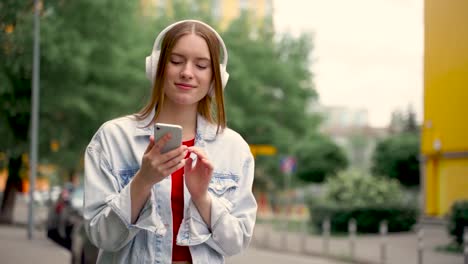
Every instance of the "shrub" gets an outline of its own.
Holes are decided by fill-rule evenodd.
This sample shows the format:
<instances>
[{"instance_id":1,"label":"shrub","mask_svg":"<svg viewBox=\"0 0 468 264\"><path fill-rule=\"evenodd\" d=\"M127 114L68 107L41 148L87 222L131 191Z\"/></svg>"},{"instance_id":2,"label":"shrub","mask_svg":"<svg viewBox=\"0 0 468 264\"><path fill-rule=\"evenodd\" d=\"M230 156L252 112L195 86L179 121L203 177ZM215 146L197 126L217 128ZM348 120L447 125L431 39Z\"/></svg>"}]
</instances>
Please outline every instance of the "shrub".
<instances>
[{"instance_id":1,"label":"shrub","mask_svg":"<svg viewBox=\"0 0 468 264\"><path fill-rule=\"evenodd\" d=\"M373 176L367 173L357 170L349 170L340 173L334 177L330 177L324 184L325 191L324 196L325 201L326 201L350 207L359 207L376 206L392 204L401 204L403 199L403 191L397 180L378 177Z\"/></svg>"},{"instance_id":2,"label":"shrub","mask_svg":"<svg viewBox=\"0 0 468 264\"><path fill-rule=\"evenodd\" d=\"M331 222L331 230L334 232L346 232L348 227L348 221L353 218L356 220L358 231L364 233L373 233L378 232L381 221L386 220L388 224L388 232L409 231L416 222L418 211L415 206L404 204L402 188L396 180L392 179L375 177L366 173L354 170L342 172L336 176L328 179L324 185L324 195L321 200L313 201L309 202L312 223L316 228L320 229L323 221L328 217Z\"/></svg>"},{"instance_id":3,"label":"shrub","mask_svg":"<svg viewBox=\"0 0 468 264\"><path fill-rule=\"evenodd\" d=\"M455 241L460 245L463 243L463 236L464 228L468 226L468 200L459 200L454 203L451 208L449 215L449 222L448 229L449 233L453 236Z\"/></svg>"}]
</instances>

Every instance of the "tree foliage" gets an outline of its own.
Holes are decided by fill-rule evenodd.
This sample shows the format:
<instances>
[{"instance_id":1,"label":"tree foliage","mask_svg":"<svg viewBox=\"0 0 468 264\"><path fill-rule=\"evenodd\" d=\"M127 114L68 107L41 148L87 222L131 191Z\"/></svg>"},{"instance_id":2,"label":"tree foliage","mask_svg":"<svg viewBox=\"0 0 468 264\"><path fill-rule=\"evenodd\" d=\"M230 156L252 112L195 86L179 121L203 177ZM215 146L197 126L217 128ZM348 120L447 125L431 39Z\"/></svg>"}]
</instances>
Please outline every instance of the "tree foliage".
<instances>
[{"instance_id":1,"label":"tree foliage","mask_svg":"<svg viewBox=\"0 0 468 264\"><path fill-rule=\"evenodd\" d=\"M297 147L296 154L298 161L298 167L297 176L302 180L306 182L315 182L319 183L324 181L329 176L334 175L348 166L348 161L344 152L338 145L328 138L324 136L319 136L305 142Z\"/></svg>"},{"instance_id":2,"label":"tree foliage","mask_svg":"<svg viewBox=\"0 0 468 264\"><path fill-rule=\"evenodd\" d=\"M419 185L420 180L419 159L419 135L411 133L400 133L384 139L378 143L372 157L372 172L376 175L382 175L391 178L398 179L403 185L410 186Z\"/></svg>"},{"instance_id":3,"label":"tree foliage","mask_svg":"<svg viewBox=\"0 0 468 264\"><path fill-rule=\"evenodd\" d=\"M399 133L405 132L412 133L418 133L419 131L419 126L417 122L416 114L413 107L410 104L405 111L400 110L396 110L392 112L391 117L391 119L389 127L390 132L394 134Z\"/></svg>"},{"instance_id":4,"label":"tree foliage","mask_svg":"<svg viewBox=\"0 0 468 264\"><path fill-rule=\"evenodd\" d=\"M87 143L101 122L134 109L144 92L143 79L135 59L141 49L133 49L134 44L141 39L135 23L137 7L133 2L84 0L75 2L53 1L44 1L40 16L41 23L40 90L39 139L40 161L58 165L65 170L70 170L79 166L82 154ZM2 62L0 74L1 85L0 92L1 124L0 135L2 139L0 147L9 156L9 181L18 178L17 166L13 166L23 153L28 153L31 92L32 56L33 1L21 1L21 5L14 1L6 1L0 10L3 21L0 41ZM58 142L59 148L50 149L51 141Z\"/></svg>"}]
</instances>

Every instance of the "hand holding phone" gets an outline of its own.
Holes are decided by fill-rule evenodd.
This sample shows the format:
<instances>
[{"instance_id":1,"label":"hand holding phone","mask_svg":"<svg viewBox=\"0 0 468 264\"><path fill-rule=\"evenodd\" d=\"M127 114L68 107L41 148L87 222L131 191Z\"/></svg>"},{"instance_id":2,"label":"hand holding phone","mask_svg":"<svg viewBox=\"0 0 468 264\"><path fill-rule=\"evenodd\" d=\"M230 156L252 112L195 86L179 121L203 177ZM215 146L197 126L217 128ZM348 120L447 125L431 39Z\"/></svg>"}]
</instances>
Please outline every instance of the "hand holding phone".
<instances>
[{"instance_id":1,"label":"hand holding phone","mask_svg":"<svg viewBox=\"0 0 468 264\"><path fill-rule=\"evenodd\" d=\"M179 125L168 124L162 123L156 123L154 127L154 138L156 143L161 137L162 137L168 133L172 134L171 135L171 139L162 147L161 153L165 153L178 147L181 146L182 142L182 127Z\"/></svg>"}]
</instances>

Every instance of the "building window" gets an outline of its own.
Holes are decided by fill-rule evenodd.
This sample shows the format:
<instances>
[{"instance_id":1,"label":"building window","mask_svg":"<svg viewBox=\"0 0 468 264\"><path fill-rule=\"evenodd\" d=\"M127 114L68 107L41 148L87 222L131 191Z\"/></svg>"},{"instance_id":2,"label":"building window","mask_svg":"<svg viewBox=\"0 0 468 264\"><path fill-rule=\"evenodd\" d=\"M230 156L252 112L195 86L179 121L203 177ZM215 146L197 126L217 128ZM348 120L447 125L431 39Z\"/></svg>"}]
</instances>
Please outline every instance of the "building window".
<instances>
[{"instance_id":1,"label":"building window","mask_svg":"<svg viewBox=\"0 0 468 264\"><path fill-rule=\"evenodd\" d=\"M157 14L161 15L165 13L166 9L166 0L157 0L156 5L156 10Z\"/></svg>"},{"instance_id":2,"label":"building window","mask_svg":"<svg viewBox=\"0 0 468 264\"><path fill-rule=\"evenodd\" d=\"M241 11L244 11L248 10L249 5L249 1L247 0L239 0L239 7Z\"/></svg>"},{"instance_id":3,"label":"building window","mask_svg":"<svg viewBox=\"0 0 468 264\"><path fill-rule=\"evenodd\" d=\"M192 12L196 13L200 11L200 7L198 2L196 1L198 0L192 0L191 2L192 8Z\"/></svg>"},{"instance_id":4,"label":"building window","mask_svg":"<svg viewBox=\"0 0 468 264\"><path fill-rule=\"evenodd\" d=\"M272 16L273 12L273 7L272 0L265 0L265 16Z\"/></svg>"},{"instance_id":5,"label":"building window","mask_svg":"<svg viewBox=\"0 0 468 264\"><path fill-rule=\"evenodd\" d=\"M219 19L221 16L221 0L212 0L212 13L215 19Z\"/></svg>"}]
</instances>

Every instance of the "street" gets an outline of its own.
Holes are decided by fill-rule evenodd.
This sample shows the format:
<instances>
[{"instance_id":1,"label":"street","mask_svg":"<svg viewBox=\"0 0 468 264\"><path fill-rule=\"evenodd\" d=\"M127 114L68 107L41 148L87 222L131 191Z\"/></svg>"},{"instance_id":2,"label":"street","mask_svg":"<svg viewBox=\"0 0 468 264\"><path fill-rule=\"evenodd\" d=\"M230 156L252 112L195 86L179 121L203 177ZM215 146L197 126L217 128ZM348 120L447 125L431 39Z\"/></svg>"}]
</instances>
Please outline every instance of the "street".
<instances>
[{"instance_id":1,"label":"street","mask_svg":"<svg viewBox=\"0 0 468 264\"><path fill-rule=\"evenodd\" d=\"M344 263L331 260L325 259L307 256L308 257L304 256L292 254L278 253L274 251L270 250L266 251L267 250L258 249L251 246L246 252L240 255L229 258L226 262L226 264L237 264L254 263L258 264L269 263L277 263L300 264L339 264Z\"/></svg>"}]
</instances>

